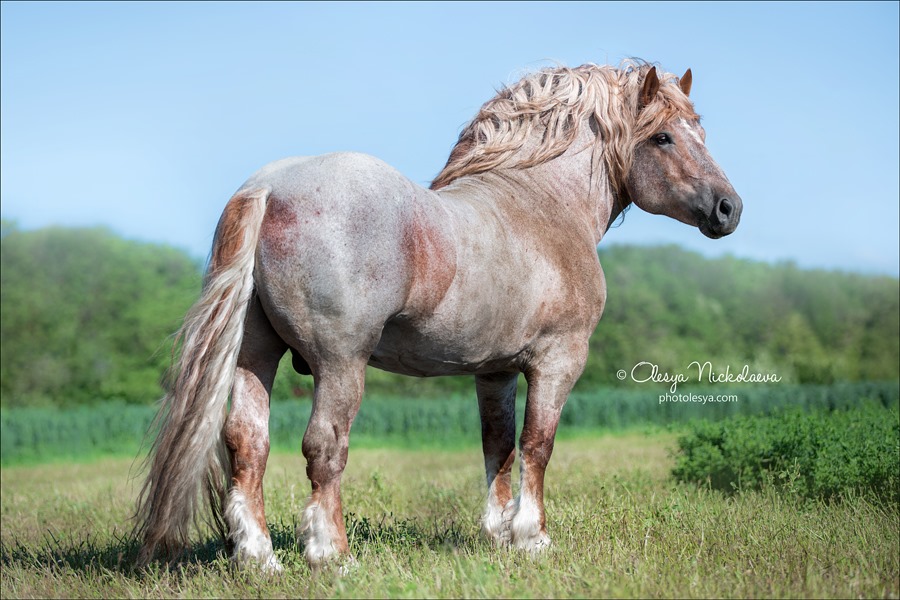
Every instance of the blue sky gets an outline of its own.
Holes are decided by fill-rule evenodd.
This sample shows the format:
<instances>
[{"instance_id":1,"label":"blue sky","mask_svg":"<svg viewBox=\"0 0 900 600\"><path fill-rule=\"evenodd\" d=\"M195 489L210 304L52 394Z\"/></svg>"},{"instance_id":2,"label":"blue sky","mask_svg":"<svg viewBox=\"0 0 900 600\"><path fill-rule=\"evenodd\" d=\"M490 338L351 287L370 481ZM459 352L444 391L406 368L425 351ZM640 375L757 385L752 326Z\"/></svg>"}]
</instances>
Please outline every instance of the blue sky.
<instances>
[{"instance_id":1,"label":"blue sky","mask_svg":"<svg viewBox=\"0 0 900 600\"><path fill-rule=\"evenodd\" d=\"M175 244L197 257L206 257L216 221L228 197L262 164L286 156L353 150L377 155L423 185L441 169L461 128L500 85L516 80L521 73L557 62L573 66L588 62L616 64L631 55L659 63L670 72L694 71L693 99L704 118L709 148L745 201L741 225L731 237L712 241L685 225L633 209L602 243L677 243L712 257L724 254L769 261L791 260L801 266L900 275L900 163L898 3L462 3L223 3L2 3L2 157L2 216L28 229L50 225L105 225L130 238Z\"/></svg>"}]
</instances>

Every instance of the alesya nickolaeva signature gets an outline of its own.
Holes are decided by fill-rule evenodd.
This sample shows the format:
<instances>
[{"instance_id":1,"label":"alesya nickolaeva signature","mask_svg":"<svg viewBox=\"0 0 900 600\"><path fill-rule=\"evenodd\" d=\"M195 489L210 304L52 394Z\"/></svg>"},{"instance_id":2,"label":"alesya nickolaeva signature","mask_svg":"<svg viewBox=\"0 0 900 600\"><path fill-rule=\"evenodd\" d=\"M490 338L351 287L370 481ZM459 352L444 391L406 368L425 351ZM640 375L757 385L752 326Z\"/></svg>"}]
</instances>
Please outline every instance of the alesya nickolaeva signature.
<instances>
[{"instance_id":1,"label":"alesya nickolaeva signature","mask_svg":"<svg viewBox=\"0 0 900 600\"><path fill-rule=\"evenodd\" d=\"M733 371L730 365L726 365L723 371L716 369L710 361L693 361L687 365L685 372L673 373L662 371L657 364L647 361L641 361L633 366L629 374L632 381L639 383L653 382L658 383L670 383L670 392L675 393L678 385L682 383L694 382L715 384L754 383L761 383L780 382L783 378L775 373L763 373L752 371L750 366L745 364L739 371ZM618 379L625 379L623 371L619 371Z\"/></svg>"}]
</instances>

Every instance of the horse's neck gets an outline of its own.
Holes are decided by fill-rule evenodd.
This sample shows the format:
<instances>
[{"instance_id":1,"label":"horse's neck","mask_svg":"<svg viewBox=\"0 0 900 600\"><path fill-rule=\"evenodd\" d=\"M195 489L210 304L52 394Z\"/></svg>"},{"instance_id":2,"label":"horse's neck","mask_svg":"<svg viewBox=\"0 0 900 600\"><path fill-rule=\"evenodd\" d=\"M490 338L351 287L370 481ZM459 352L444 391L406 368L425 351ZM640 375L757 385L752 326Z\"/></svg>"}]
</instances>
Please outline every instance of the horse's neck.
<instances>
[{"instance_id":1,"label":"horse's neck","mask_svg":"<svg viewBox=\"0 0 900 600\"><path fill-rule=\"evenodd\" d=\"M561 156L536 166L525 169L499 169L480 178L486 190L498 202L511 204L535 220L545 219L548 227L557 228L569 232L580 230L589 232L595 246L603 236L610 222L619 214L607 172L606 164L595 155L592 139L583 135Z\"/></svg>"}]
</instances>

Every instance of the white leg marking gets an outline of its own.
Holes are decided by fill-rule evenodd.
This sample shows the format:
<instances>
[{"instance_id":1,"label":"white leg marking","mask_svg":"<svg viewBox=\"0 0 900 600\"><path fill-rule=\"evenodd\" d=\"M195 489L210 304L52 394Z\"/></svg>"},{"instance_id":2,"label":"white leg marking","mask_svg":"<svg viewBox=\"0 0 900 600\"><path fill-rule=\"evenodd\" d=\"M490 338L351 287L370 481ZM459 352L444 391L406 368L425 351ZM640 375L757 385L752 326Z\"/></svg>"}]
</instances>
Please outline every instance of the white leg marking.
<instances>
[{"instance_id":1,"label":"white leg marking","mask_svg":"<svg viewBox=\"0 0 900 600\"><path fill-rule=\"evenodd\" d=\"M536 501L523 491L516 501L515 515L510 526L510 533L511 543L517 548L536 554L550 546L551 541L548 535L540 530L540 513Z\"/></svg>"},{"instance_id":2,"label":"white leg marking","mask_svg":"<svg viewBox=\"0 0 900 600\"><path fill-rule=\"evenodd\" d=\"M519 498L517 497L509 500L503 508L502 517L502 525L500 541L506 545L512 544L512 522L517 513L519 505Z\"/></svg>"},{"instance_id":3,"label":"white leg marking","mask_svg":"<svg viewBox=\"0 0 900 600\"><path fill-rule=\"evenodd\" d=\"M514 506L507 508L512 510L512 517L509 529L510 533L510 543L517 548L528 551L533 554L540 552L550 546L551 541L548 535L541 531L541 514L537 502L523 486L518 497L514 502ZM519 481L525 481L525 466L523 461L520 467L521 476Z\"/></svg>"},{"instance_id":4,"label":"white leg marking","mask_svg":"<svg viewBox=\"0 0 900 600\"><path fill-rule=\"evenodd\" d=\"M336 534L324 511L318 504L310 504L303 512L299 531L304 541L306 558L311 565L317 565L326 561L337 553L334 543Z\"/></svg>"},{"instance_id":5,"label":"white leg marking","mask_svg":"<svg viewBox=\"0 0 900 600\"><path fill-rule=\"evenodd\" d=\"M498 543L504 544L509 543L509 535L510 521L512 513L505 510L506 507L502 506L497 502L495 494L490 489L487 501L485 512L482 518L482 531L488 538Z\"/></svg>"},{"instance_id":6,"label":"white leg marking","mask_svg":"<svg viewBox=\"0 0 900 600\"><path fill-rule=\"evenodd\" d=\"M229 529L228 536L234 544L232 559L239 566L256 565L267 573L279 573L283 571L283 567L275 556L270 537L261 529L248 508L245 496L238 488L234 487L229 491L224 516Z\"/></svg>"}]
</instances>

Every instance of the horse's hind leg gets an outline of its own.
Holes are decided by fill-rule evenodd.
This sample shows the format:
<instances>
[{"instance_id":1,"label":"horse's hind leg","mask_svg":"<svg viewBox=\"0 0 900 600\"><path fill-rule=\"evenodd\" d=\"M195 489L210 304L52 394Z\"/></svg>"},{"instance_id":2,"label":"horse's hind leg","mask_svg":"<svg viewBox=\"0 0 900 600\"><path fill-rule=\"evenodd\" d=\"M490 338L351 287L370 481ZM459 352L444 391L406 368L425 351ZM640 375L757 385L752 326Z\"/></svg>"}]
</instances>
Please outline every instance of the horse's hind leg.
<instances>
[{"instance_id":1,"label":"horse's hind leg","mask_svg":"<svg viewBox=\"0 0 900 600\"><path fill-rule=\"evenodd\" d=\"M269 434L268 429L270 394L279 361L286 349L286 344L277 336L263 313L258 301L253 299L249 308L232 391L232 405L225 427L225 442L230 451L232 475L231 485L225 502L224 515L228 530L228 540L233 560L240 565L256 564L268 572L281 572L282 567L275 556L265 517L262 483L269 451Z\"/></svg>"},{"instance_id":2,"label":"horse's hind leg","mask_svg":"<svg viewBox=\"0 0 900 600\"><path fill-rule=\"evenodd\" d=\"M515 456L515 402L518 373L476 377L476 388L482 425L482 440L488 491L487 503L482 520L482 531L495 542L509 543L509 515L504 519L504 511L512 499L511 484L511 469Z\"/></svg>"},{"instance_id":3,"label":"horse's hind leg","mask_svg":"<svg viewBox=\"0 0 900 600\"><path fill-rule=\"evenodd\" d=\"M365 378L367 354L356 359L339 359L335 357L328 361L320 361L315 370L315 386L314 401L309 423L302 442L302 451L307 460L307 474L312 486L312 494L303 515L299 532L304 540L307 560L314 567L338 555L350 553L342 511L340 489L341 479L348 457L350 427L360 406Z\"/></svg>"}]
</instances>

